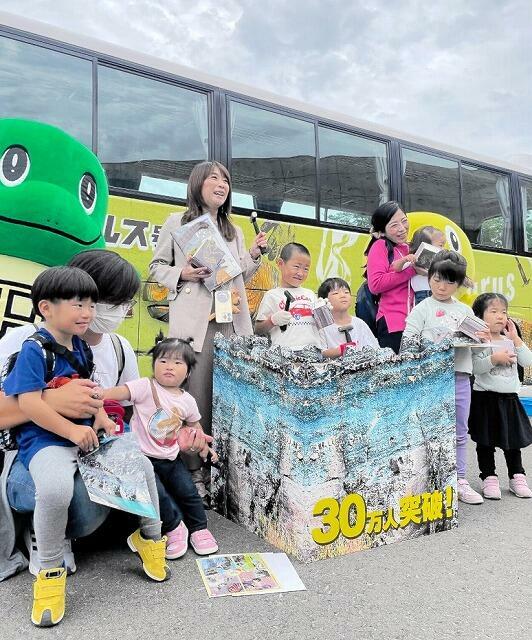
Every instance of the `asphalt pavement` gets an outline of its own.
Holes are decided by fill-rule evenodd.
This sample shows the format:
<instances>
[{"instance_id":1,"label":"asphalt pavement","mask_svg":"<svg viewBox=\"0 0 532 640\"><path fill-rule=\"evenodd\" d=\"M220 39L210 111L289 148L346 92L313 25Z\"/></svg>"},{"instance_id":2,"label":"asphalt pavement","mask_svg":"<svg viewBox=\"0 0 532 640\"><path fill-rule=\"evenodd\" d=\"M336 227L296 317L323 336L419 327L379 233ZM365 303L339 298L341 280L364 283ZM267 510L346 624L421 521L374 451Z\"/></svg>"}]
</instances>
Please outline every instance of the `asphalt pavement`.
<instances>
[{"instance_id":1,"label":"asphalt pavement","mask_svg":"<svg viewBox=\"0 0 532 640\"><path fill-rule=\"evenodd\" d=\"M459 505L459 527L450 531L307 565L292 561L308 590L304 592L209 599L197 570L194 553L190 550L184 557L171 563L173 577L166 583L153 583L144 577L138 559L127 550L122 537L109 532L99 549L77 548L78 572L67 580L67 612L61 624L51 629L36 629L30 622L32 576L26 572L0 584L2 619L1 640L44 638L115 640L151 639L226 640L308 639L389 640L531 640L532 634L532 500L518 499L508 492L503 456L498 451L497 460L503 495L502 501L487 501L481 506ZM219 541L221 553L276 550L243 528L209 511L211 529ZM480 489L473 447L469 448L469 478L474 488ZM524 463L532 478L532 446L523 451Z\"/></svg>"}]
</instances>

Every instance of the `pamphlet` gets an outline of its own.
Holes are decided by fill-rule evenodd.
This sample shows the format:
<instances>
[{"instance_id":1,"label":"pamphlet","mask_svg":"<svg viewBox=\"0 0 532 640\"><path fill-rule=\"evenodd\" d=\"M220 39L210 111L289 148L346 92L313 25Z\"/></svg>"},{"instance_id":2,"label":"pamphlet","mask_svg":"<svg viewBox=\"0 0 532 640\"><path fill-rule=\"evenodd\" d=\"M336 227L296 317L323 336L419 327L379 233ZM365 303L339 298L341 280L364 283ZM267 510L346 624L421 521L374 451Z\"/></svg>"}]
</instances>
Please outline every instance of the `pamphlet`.
<instances>
[{"instance_id":1,"label":"pamphlet","mask_svg":"<svg viewBox=\"0 0 532 640\"><path fill-rule=\"evenodd\" d=\"M476 317L469 316L465 316L457 326L457 331L463 333L477 343L481 343L481 339L475 334L480 331L485 331L488 329L488 325L481 319Z\"/></svg>"},{"instance_id":2,"label":"pamphlet","mask_svg":"<svg viewBox=\"0 0 532 640\"><path fill-rule=\"evenodd\" d=\"M305 590L305 587L285 553L246 553L242 554L216 555L196 560L199 570L209 597L237 596L281 592Z\"/></svg>"},{"instance_id":3,"label":"pamphlet","mask_svg":"<svg viewBox=\"0 0 532 640\"><path fill-rule=\"evenodd\" d=\"M219 249L215 241L211 238L206 238L192 255L191 265L195 267L202 267L207 268L211 274L223 259L224 255L223 251Z\"/></svg>"},{"instance_id":4,"label":"pamphlet","mask_svg":"<svg viewBox=\"0 0 532 640\"><path fill-rule=\"evenodd\" d=\"M332 312L326 301L322 299L318 299L313 305L312 309L312 313L315 323L319 330L323 329L334 324L334 319L332 315Z\"/></svg>"},{"instance_id":5,"label":"pamphlet","mask_svg":"<svg viewBox=\"0 0 532 640\"><path fill-rule=\"evenodd\" d=\"M90 499L94 502L145 517L156 518L157 513L151 501L144 470L143 455L133 433L127 433L120 436L113 436L103 439L97 449L91 452L78 454L78 465L81 476L86 486Z\"/></svg>"},{"instance_id":6,"label":"pamphlet","mask_svg":"<svg viewBox=\"0 0 532 640\"><path fill-rule=\"evenodd\" d=\"M172 233L174 239L185 255L194 257L199 265L208 267L212 272L202 281L210 292L220 287L242 273L241 268L229 249L209 214L205 214L184 225Z\"/></svg>"},{"instance_id":7,"label":"pamphlet","mask_svg":"<svg viewBox=\"0 0 532 640\"><path fill-rule=\"evenodd\" d=\"M437 253L438 253L442 250L441 248L431 244L423 242L421 242L417 250L414 255L416 259L416 267L428 270L432 261Z\"/></svg>"}]
</instances>

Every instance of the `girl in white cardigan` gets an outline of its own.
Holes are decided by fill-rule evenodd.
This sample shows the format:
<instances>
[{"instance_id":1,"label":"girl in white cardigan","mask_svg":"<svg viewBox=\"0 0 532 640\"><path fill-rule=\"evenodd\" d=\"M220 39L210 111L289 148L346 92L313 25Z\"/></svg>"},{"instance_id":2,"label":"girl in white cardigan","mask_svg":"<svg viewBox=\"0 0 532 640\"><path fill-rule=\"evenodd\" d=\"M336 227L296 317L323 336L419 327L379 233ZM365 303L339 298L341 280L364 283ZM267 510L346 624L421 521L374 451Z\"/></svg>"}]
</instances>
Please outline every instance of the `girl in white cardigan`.
<instances>
[{"instance_id":1,"label":"girl in white cardigan","mask_svg":"<svg viewBox=\"0 0 532 640\"><path fill-rule=\"evenodd\" d=\"M515 325L508 317L508 301L503 295L495 293L484 293L477 297L472 307L475 315L487 322L491 336L491 348L473 350L473 373L475 377L469 421L469 430L471 437L477 444L477 457L483 483L483 496L490 499L501 499L501 492L498 478L495 472L495 446L503 450L508 470L510 491L520 498L532 498L532 492L527 483L520 450L532 443L532 427L517 394L520 388L517 365L532 366L532 353L520 338Z\"/></svg>"}]
</instances>

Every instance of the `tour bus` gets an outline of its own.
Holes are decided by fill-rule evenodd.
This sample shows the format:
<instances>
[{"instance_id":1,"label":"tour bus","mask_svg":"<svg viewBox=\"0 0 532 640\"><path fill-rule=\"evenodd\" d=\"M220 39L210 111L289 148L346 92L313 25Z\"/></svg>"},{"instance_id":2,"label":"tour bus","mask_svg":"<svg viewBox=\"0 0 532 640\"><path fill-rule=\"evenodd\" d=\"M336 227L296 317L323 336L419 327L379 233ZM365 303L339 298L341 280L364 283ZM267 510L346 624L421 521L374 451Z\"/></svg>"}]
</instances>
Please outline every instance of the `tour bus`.
<instances>
[{"instance_id":1,"label":"tour bus","mask_svg":"<svg viewBox=\"0 0 532 640\"><path fill-rule=\"evenodd\" d=\"M223 80L169 62L20 17L0 12L0 118L21 118L41 121L61 128L94 151L105 169L111 194L105 228L106 247L116 250L137 267L144 281L139 301L121 330L136 348L142 370L147 364L145 354L161 331L166 333L167 309L164 289L148 281L148 267L161 225L170 213L184 210L188 175L195 164L206 159L218 160L228 167L232 176L234 221L243 228L248 247L255 233L248 217L253 210L269 233L268 253L248 288L251 311L256 310L263 291L277 285L278 277L275 265L281 246L293 239L306 245L312 254L312 271L307 285L315 290L324 278L337 275L349 281L354 292L361 283L371 214L380 203L393 199L402 203L411 220L411 229L430 223L446 232L447 246L465 255L476 290L460 294L466 300L483 291L497 291L509 298L512 316L518 319L529 345L532 339L532 172L525 168L491 160L406 135L347 116ZM28 290L36 271L30 254L24 262L7 256L2 256L0 304L1 336L11 327L34 319L28 300Z\"/></svg>"}]
</instances>

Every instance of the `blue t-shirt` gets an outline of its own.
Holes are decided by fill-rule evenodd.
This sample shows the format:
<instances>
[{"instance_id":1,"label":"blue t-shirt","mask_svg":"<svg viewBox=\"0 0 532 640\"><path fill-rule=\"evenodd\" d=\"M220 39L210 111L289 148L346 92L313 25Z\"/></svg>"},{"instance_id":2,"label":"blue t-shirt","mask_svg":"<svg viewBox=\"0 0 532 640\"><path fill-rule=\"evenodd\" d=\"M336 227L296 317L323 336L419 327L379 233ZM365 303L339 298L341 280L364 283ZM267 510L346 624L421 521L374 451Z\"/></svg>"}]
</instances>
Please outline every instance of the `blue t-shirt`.
<instances>
[{"instance_id":1,"label":"blue t-shirt","mask_svg":"<svg viewBox=\"0 0 532 640\"><path fill-rule=\"evenodd\" d=\"M47 386L47 369L45 356L41 347L36 341L26 340L22 346L13 369L4 380L3 389L6 396L13 396L33 391L44 390ZM40 450L49 446L75 446L71 441L50 432L30 421L16 428L16 438L21 462L28 468L32 457ZM58 354L54 354L55 361L53 371L53 377L68 376L77 373L64 357ZM73 348L72 353L76 360L84 365L88 366L81 340L76 336L72 336ZM54 337L46 330L42 328L37 332L49 341L55 342ZM91 419L85 420L74 420L76 424L91 425Z\"/></svg>"}]
</instances>

